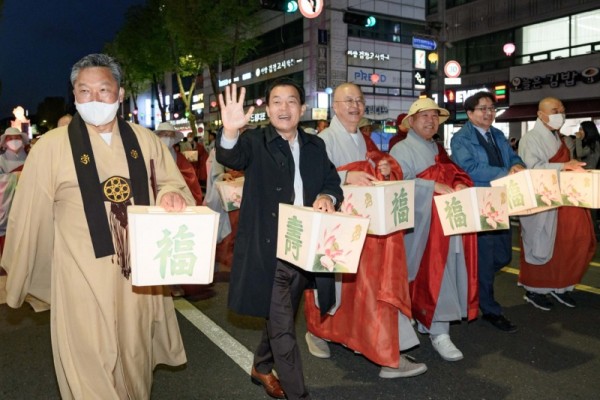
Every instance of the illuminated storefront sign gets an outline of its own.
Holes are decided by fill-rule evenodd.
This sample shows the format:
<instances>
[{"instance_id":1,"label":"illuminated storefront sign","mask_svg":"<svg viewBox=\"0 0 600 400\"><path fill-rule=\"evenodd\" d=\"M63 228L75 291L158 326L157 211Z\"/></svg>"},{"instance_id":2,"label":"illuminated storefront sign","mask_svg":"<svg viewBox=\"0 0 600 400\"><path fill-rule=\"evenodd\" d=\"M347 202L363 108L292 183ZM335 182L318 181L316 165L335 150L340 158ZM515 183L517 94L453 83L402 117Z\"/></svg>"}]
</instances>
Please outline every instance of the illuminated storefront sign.
<instances>
[{"instance_id":1,"label":"illuminated storefront sign","mask_svg":"<svg viewBox=\"0 0 600 400\"><path fill-rule=\"evenodd\" d=\"M348 81L353 82L359 85L367 85L372 86L373 84L372 75L377 74L379 78L376 83L376 86L381 87L401 87L401 76L400 71L395 70L373 69L348 66Z\"/></svg>"},{"instance_id":2,"label":"illuminated storefront sign","mask_svg":"<svg viewBox=\"0 0 600 400\"><path fill-rule=\"evenodd\" d=\"M266 112L261 112L257 113L253 113L250 118L250 120L249 122L253 124L258 123L265 121L267 121L267 117L268 119Z\"/></svg>"},{"instance_id":3,"label":"illuminated storefront sign","mask_svg":"<svg viewBox=\"0 0 600 400\"><path fill-rule=\"evenodd\" d=\"M542 76L532 76L528 77L522 76L513 77L511 80L511 91L515 91L540 89L544 86L547 86L551 88L557 88L561 86L570 87L574 86L579 82L586 84L593 84L600 81L600 69L597 67L588 67L581 71L571 70L556 72Z\"/></svg>"},{"instance_id":4,"label":"illuminated storefront sign","mask_svg":"<svg viewBox=\"0 0 600 400\"><path fill-rule=\"evenodd\" d=\"M381 105L369 105L365 107L365 115L369 116L376 115L385 115L389 113L389 110L387 106Z\"/></svg>"},{"instance_id":5,"label":"illuminated storefront sign","mask_svg":"<svg viewBox=\"0 0 600 400\"><path fill-rule=\"evenodd\" d=\"M456 108L462 109L462 105L466 99L479 92L486 91L495 95L496 99L496 105L501 107L504 106L508 106L508 97L506 89L507 85L504 83L497 83L489 86L485 85L477 86L458 90L450 89L446 90L444 94L444 101L446 104L451 103L456 103Z\"/></svg>"},{"instance_id":6,"label":"illuminated storefront sign","mask_svg":"<svg viewBox=\"0 0 600 400\"><path fill-rule=\"evenodd\" d=\"M386 53L378 53L359 50L350 50L350 48L347 52L347 56L358 59L365 60L375 60L386 61L390 59L390 55Z\"/></svg>"},{"instance_id":7,"label":"illuminated storefront sign","mask_svg":"<svg viewBox=\"0 0 600 400\"><path fill-rule=\"evenodd\" d=\"M296 59L290 59L274 62L268 65L256 68L254 73L254 77L265 76L274 73L278 71L287 69L295 66L302 63L303 59L300 58ZM232 83L236 83L240 81L240 80L244 81L252 79L252 72L244 72L241 76L237 76L232 79L223 79L218 81L219 87L224 87Z\"/></svg>"}]
</instances>

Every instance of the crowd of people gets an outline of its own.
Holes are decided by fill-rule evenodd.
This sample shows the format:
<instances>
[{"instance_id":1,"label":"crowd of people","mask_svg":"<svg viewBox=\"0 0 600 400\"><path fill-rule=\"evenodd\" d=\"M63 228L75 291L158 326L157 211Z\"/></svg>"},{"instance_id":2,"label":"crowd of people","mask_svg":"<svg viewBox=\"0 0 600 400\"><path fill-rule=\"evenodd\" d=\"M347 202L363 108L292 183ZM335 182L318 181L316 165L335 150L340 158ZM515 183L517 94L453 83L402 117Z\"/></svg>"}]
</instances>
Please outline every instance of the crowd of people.
<instances>
[{"instance_id":1,"label":"crowd of people","mask_svg":"<svg viewBox=\"0 0 600 400\"><path fill-rule=\"evenodd\" d=\"M464 102L468 120L451 140L452 158L435 138L450 113L428 98L418 99L397 120L398 133L385 153L370 138L371 123L365 119L365 98L358 84L344 82L333 91L333 119L317 123L318 134L308 134L299 126L307 105L303 87L289 78L278 79L270 83L266 95L267 126L249 126L253 107L244 110L245 90L232 83L219 97L223 128L216 134L209 131L206 145L189 135L186 140L169 122L160 123L154 132L116 116L124 95L122 70L112 57L93 53L76 62L70 73L77 114L65 118L29 150L28 136L16 127L7 128L0 138L0 179L6 179L0 222L3 250L0 266L7 271L7 304L19 308L29 293L51 304L52 349L61 396L65 399L96 398L149 398L156 364L181 365L187 361L171 295L184 293L178 288L155 286L133 288L125 234L127 205L160 205L171 213L202 203L224 214L218 239L231 267L228 304L235 313L265 318L262 336L256 346L250 376L272 398L311 399L304 377L298 337L303 337L313 357L331 358L330 343L339 343L379 365L379 378L410 378L427 372L427 366L409 355L425 336L443 361L456 362L468 356L455 346L450 335L450 323L480 318L501 332L515 333L519 328L506 316L493 291L496 272L511 262L511 230L444 236L434 197L472 187L488 187L491 181L529 168L580 171L598 166L600 137L593 122L584 122L570 148L559 134L566 111L559 98L540 99L536 124L515 146L495 126L495 96L479 91ZM276 258L278 204L283 203L309 207L330 214L341 208L344 184L369 186L380 180L415 180L415 228L383 236L367 235L356 274L314 274ZM571 293L584 274L597 246L589 209L564 207L520 217L521 256L518 284L524 288L524 301L548 312L556 303L575 308ZM223 213L214 183L244 177L243 199L238 212ZM307 332L297 337L294 320L304 295ZM108 185L116 179L128 190L119 200L106 195ZM184 154L189 151L205 154L191 163ZM556 246L567 237L579 246Z\"/></svg>"}]
</instances>

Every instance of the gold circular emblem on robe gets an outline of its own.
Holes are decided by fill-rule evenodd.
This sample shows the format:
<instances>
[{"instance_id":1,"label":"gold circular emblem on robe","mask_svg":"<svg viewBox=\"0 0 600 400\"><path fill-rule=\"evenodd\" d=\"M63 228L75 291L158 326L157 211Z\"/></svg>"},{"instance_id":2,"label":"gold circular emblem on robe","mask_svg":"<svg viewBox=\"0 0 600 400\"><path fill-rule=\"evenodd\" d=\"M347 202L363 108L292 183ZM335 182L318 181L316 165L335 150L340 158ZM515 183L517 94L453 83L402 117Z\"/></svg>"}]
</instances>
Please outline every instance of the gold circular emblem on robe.
<instances>
[{"instance_id":1,"label":"gold circular emblem on robe","mask_svg":"<svg viewBox=\"0 0 600 400\"><path fill-rule=\"evenodd\" d=\"M121 203L126 201L130 198L131 194L131 189L128 183L124 178L118 177L112 177L105 181L103 188L104 194L109 201L116 203Z\"/></svg>"}]
</instances>

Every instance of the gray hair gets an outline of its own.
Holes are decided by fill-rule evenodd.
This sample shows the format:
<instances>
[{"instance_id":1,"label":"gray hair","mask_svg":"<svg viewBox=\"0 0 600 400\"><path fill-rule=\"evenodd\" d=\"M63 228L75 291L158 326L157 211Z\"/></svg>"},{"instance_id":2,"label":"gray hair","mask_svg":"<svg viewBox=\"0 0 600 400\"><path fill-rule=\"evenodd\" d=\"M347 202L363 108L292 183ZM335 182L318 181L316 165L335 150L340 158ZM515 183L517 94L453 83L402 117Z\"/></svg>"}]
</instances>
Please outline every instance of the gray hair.
<instances>
[{"instance_id":1,"label":"gray hair","mask_svg":"<svg viewBox=\"0 0 600 400\"><path fill-rule=\"evenodd\" d=\"M79 74L82 69L94 67L105 67L110 69L112 75L117 82L118 86L121 87L122 71L120 66L115 59L105 54L90 54L81 59L73 65L70 77L71 83L73 86Z\"/></svg>"}]
</instances>

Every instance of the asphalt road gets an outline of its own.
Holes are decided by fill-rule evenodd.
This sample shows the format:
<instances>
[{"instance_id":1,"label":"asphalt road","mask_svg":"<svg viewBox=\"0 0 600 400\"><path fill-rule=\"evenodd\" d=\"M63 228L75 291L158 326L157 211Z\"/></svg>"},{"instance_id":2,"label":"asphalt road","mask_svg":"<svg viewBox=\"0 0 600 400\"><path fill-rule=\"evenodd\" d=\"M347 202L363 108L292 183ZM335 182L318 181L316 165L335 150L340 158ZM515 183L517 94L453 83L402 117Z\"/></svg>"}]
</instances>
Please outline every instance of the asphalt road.
<instances>
[{"instance_id":1,"label":"asphalt road","mask_svg":"<svg viewBox=\"0 0 600 400\"><path fill-rule=\"evenodd\" d=\"M600 264L598 255L583 280L581 290L576 290L573 296L579 305L571 310L557 303L551 312L540 311L522 301L523 290L516 286L517 251L510 266L498 275L496 283L497 297L504 306L506 315L519 326L519 332L510 334L499 332L483 321L464 322L451 326L452 339L466 357L455 363L443 361L432 348L427 337L420 336L421 346L409 353L419 361L427 363L428 373L415 378L386 380L378 377L379 367L340 345L331 345L332 358L325 360L315 358L309 354L304 341L305 324L302 313L297 320L297 331L302 353L306 381L313 399L593 399L600 398ZM219 282L200 296L176 300L179 322L189 362L180 368L159 367L155 372L152 399L268 399L262 389L252 384L248 374L252 352L259 339L263 320L235 315L226 309L228 282ZM0 304L0 399L59 399L50 349L49 312L35 313L27 304L16 311Z\"/></svg>"}]
</instances>

